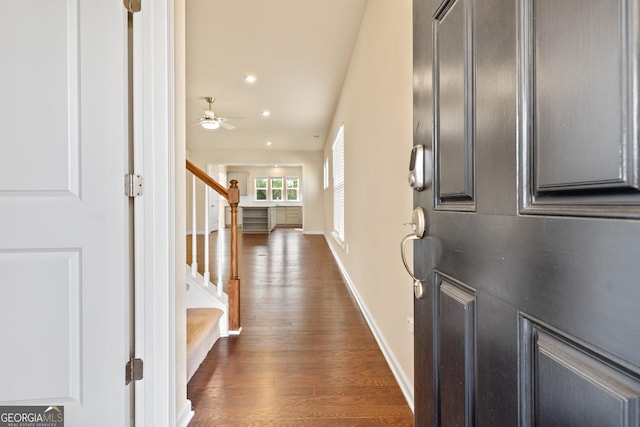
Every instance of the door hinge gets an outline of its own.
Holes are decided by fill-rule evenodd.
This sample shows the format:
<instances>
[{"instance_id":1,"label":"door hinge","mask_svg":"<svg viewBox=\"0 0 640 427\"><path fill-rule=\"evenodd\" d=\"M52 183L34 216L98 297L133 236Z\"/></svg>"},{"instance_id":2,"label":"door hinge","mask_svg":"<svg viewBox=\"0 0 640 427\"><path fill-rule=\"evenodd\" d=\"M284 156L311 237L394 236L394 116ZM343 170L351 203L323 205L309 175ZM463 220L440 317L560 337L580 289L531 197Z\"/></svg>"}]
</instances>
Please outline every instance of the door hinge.
<instances>
[{"instance_id":1,"label":"door hinge","mask_svg":"<svg viewBox=\"0 0 640 427\"><path fill-rule=\"evenodd\" d=\"M126 363L125 374L125 384L128 385L132 381L137 381L143 379L143 363L142 359L136 358L132 358Z\"/></svg>"},{"instance_id":2,"label":"door hinge","mask_svg":"<svg viewBox=\"0 0 640 427\"><path fill-rule=\"evenodd\" d=\"M125 176L125 195L128 197L135 197L143 195L143 179L141 175L127 174Z\"/></svg>"},{"instance_id":3,"label":"door hinge","mask_svg":"<svg viewBox=\"0 0 640 427\"><path fill-rule=\"evenodd\" d=\"M135 13L140 11L141 9L141 0L123 0L124 7L131 13Z\"/></svg>"}]
</instances>

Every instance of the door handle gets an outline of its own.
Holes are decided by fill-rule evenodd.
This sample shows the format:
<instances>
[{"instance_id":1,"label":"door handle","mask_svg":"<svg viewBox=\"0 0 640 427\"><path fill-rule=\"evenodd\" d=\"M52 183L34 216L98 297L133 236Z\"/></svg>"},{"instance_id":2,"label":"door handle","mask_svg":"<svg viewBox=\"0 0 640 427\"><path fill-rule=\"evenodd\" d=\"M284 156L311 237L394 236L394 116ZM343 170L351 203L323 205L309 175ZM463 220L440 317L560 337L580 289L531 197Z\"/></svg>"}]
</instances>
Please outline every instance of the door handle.
<instances>
[{"instance_id":1,"label":"door handle","mask_svg":"<svg viewBox=\"0 0 640 427\"><path fill-rule=\"evenodd\" d=\"M416 299L422 298L424 294L424 280L417 278L407 262L405 252L406 242L414 240L419 240L425 237L428 233L428 219L424 210L422 207L416 207L413 211L412 218L412 222L406 224L412 226L414 232L404 237L401 242L401 257L405 268L413 280L414 295Z\"/></svg>"}]
</instances>

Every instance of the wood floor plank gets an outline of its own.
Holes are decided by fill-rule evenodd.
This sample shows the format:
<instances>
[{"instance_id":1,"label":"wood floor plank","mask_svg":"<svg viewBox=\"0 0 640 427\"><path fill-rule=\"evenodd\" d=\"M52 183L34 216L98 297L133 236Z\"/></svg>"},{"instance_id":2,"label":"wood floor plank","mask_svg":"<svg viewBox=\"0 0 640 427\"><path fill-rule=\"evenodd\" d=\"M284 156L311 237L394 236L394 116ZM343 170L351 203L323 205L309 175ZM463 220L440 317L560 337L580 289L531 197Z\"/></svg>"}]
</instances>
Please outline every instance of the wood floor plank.
<instances>
[{"instance_id":1,"label":"wood floor plank","mask_svg":"<svg viewBox=\"0 0 640 427\"><path fill-rule=\"evenodd\" d=\"M277 229L270 235L240 235L241 321L243 328L242 335L219 340L188 384L188 397L194 406L195 414L190 427L215 426L314 426L413 426L413 415L357 305L347 289L323 236L305 235L295 229ZM210 234L212 259L209 263L212 277L228 278L228 266L217 272L215 243L219 238L228 247L228 229ZM199 270L203 270L203 237L198 235ZM187 259L191 260L189 240Z\"/></svg>"}]
</instances>

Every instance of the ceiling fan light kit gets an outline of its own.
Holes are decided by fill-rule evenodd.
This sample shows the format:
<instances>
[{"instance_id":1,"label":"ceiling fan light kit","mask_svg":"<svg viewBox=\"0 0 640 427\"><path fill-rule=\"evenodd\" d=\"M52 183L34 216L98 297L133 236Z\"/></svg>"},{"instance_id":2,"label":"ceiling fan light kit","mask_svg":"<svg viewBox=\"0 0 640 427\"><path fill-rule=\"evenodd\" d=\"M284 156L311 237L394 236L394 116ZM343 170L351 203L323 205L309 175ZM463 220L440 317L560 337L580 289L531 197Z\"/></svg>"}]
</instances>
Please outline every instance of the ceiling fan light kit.
<instances>
[{"instance_id":1,"label":"ceiling fan light kit","mask_svg":"<svg viewBox=\"0 0 640 427\"><path fill-rule=\"evenodd\" d=\"M211 103L215 102L215 98L211 97L206 97L205 99L209 105L209 109L203 111L203 116L200 120L201 127L207 130L215 130L221 127L226 129L231 130L236 127L226 122L226 119L222 117L217 117L214 112L211 108Z\"/></svg>"},{"instance_id":2,"label":"ceiling fan light kit","mask_svg":"<svg viewBox=\"0 0 640 427\"><path fill-rule=\"evenodd\" d=\"M202 128L209 130L213 130L217 129L221 126L220 125L217 121L210 119L203 119L200 124L201 124Z\"/></svg>"}]
</instances>

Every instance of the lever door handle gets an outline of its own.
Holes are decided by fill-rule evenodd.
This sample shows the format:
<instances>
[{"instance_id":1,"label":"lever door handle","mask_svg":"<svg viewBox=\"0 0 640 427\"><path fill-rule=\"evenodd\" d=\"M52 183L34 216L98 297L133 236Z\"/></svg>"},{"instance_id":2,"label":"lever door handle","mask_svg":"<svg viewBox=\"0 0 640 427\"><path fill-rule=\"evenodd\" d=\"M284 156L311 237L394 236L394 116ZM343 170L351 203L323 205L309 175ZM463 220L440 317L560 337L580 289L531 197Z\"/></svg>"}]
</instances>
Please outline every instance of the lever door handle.
<instances>
[{"instance_id":1,"label":"lever door handle","mask_svg":"<svg viewBox=\"0 0 640 427\"><path fill-rule=\"evenodd\" d=\"M401 257L405 268L414 281L422 281L416 277L407 262L405 254L405 242L413 240L417 240L421 239L414 234L409 234L402 239L401 246Z\"/></svg>"},{"instance_id":2,"label":"lever door handle","mask_svg":"<svg viewBox=\"0 0 640 427\"><path fill-rule=\"evenodd\" d=\"M427 218L424 210L420 207L416 207L413 212L411 225L413 229L413 233L404 237L401 242L401 257L405 268L414 281L413 285L414 289L414 296L418 299L422 298L424 293L423 280L417 278L407 262L405 252L405 244L409 241L423 239L428 233L428 227Z\"/></svg>"}]
</instances>

